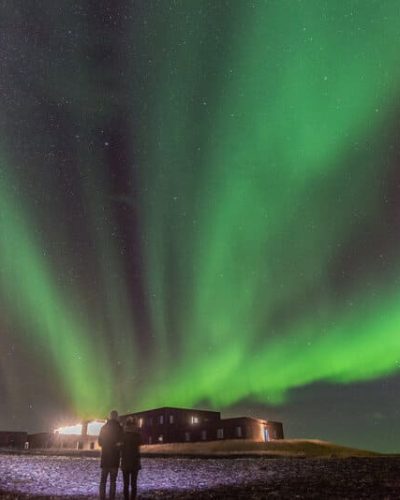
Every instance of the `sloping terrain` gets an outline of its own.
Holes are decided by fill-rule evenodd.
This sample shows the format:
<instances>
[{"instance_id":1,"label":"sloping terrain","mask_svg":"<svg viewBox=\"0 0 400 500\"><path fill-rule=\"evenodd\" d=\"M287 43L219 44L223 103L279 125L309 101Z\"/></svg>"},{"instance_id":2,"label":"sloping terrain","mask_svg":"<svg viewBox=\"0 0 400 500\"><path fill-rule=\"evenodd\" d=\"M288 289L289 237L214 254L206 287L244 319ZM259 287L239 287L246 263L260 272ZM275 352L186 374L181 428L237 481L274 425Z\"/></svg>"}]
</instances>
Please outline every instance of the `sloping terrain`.
<instances>
[{"instance_id":1,"label":"sloping terrain","mask_svg":"<svg viewBox=\"0 0 400 500\"><path fill-rule=\"evenodd\" d=\"M237 440L226 440L206 442L190 443L181 443L150 445L144 445L141 449L144 455L163 455L206 456L216 456L255 455L277 457L330 457L334 458L357 457L366 457L379 456L379 453L342 446L325 441L296 439L272 441L268 443L239 439Z\"/></svg>"}]
</instances>

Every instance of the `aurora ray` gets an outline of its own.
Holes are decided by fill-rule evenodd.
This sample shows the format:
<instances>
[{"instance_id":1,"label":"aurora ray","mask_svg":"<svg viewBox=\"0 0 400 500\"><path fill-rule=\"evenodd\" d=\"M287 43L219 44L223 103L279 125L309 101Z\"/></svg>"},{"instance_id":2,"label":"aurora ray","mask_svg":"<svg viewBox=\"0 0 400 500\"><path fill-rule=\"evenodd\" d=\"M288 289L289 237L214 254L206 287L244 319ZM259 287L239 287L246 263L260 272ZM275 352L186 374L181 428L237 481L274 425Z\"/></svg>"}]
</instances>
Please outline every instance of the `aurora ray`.
<instances>
[{"instance_id":1,"label":"aurora ray","mask_svg":"<svg viewBox=\"0 0 400 500\"><path fill-rule=\"evenodd\" d=\"M399 44L400 12L397 0L273 1L150 0L130 3L120 0L111 7L105 2L75 2L73 6L42 1L32 8L17 0L20 9L1 8L9 50L1 80L2 137L0 245L1 353L2 394L20 413L18 396L23 384L13 363L28 360L27 374L40 373L41 358L65 397L65 412L97 418L113 405L126 412L160 405L228 407L249 399L275 405L288 400L290 391L317 382L348 384L398 374L400 361L399 298L399 193L397 99L400 88ZM41 372L32 394L48 383Z\"/></svg>"}]
</instances>

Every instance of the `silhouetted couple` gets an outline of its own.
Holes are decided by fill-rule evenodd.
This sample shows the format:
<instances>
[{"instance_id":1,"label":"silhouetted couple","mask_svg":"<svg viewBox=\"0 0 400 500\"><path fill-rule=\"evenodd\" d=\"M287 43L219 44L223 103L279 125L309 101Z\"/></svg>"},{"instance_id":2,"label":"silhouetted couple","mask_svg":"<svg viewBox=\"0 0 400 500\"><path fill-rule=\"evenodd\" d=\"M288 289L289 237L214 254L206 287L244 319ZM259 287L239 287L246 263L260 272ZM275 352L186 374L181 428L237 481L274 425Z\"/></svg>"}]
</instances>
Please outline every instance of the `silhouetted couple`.
<instances>
[{"instance_id":1,"label":"silhouetted couple","mask_svg":"<svg viewBox=\"0 0 400 500\"><path fill-rule=\"evenodd\" d=\"M124 490L124 500L132 500L136 499L137 487L137 481L138 471L141 469L139 448L140 444L140 436L135 418L129 417L126 421L123 428L118 421L118 414L115 410L110 413L110 418L101 429L98 441L101 448L101 466L100 499L106 500L106 487L108 476L110 477L109 499L114 500L116 492L116 481L120 465L123 474ZM131 487L131 491L129 496L129 487Z\"/></svg>"}]
</instances>

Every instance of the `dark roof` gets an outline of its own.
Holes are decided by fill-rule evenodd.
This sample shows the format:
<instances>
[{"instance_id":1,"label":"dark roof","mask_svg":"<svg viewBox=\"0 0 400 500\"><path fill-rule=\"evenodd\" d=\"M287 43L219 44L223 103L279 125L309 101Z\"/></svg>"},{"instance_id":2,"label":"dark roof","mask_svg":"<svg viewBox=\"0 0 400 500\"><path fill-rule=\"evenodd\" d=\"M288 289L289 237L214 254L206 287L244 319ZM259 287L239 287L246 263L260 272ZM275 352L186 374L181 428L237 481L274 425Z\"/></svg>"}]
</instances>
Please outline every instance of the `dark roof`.
<instances>
[{"instance_id":1,"label":"dark roof","mask_svg":"<svg viewBox=\"0 0 400 500\"><path fill-rule=\"evenodd\" d=\"M239 421L248 420L253 421L264 424L268 423L272 423L266 420L252 417L244 416L240 416L242 417L236 417L226 418L222 419L222 422L233 421Z\"/></svg>"},{"instance_id":2,"label":"dark roof","mask_svg":"<svg viewBox=\"0 0 400 500\"><path fill-rule=\"evenodd\" d=\"M53 436L57 435L53 432L41 432L37 433L33 433L29 434L29 437L46 436Z\"/></svg>"},{"instance_id":3,"label":"dark roof","mask_svg":"<svg viewBox=\"0 0 400 500\"><path fill-rule=\"evenodd\" d=\"M168 407L158 407L160 408L156 408L148 410L134 412L123 415L120 417L124 417L132 415L136 415L146 413L150 413L158 411L172 410L188 412L206 413L210 413L218 415L220 415L220 411L207 410L203 410L192 408L188 408Z\"/></svg>"},{"instance_id":4,"label":"dark roof","mask_svg":"<svg viewBox=\"0 0 400 500\"><path fill-rule=\"evenodd\" d=\"M262 419L253 417L243 416L245 417L234 417L223 419L222 418L222 422L231 421L238 421L249 420L251 421L269 425L269 424L276 425L282 425L281 422L271 421L266 419Z\"/></svg>"},{"instance_id":5,"label":"dark roof","mask_svg":"<svg viewBox=\"0 0 400 500\"><path fill-rule=\"evenodd\" d=\"M0 435L6 435L4 434L11 435L25 435L28 433L24 431L0 431Z\"/></svg>"}]
</instances>

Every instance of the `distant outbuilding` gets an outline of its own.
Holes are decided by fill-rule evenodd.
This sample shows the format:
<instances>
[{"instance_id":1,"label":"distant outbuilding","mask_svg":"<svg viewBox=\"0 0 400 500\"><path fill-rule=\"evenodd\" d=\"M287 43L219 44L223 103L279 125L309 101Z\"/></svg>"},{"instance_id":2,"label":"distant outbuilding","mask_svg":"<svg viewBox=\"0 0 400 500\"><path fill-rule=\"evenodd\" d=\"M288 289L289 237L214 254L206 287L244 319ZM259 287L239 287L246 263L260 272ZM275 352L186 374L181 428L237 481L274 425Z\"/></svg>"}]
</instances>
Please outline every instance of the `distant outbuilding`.
<instances>
[{"instance_id":1,"label":"distant outbuilding","mask_svg":"<svg viewBox=\"0 0 400 500\"><path fill-rule=\"evenodd\" d=\"M26 445L27 441L27 432L4 431L0 431L0 448L15 449L24 449Z\"/></svg>"}]
</instances>

